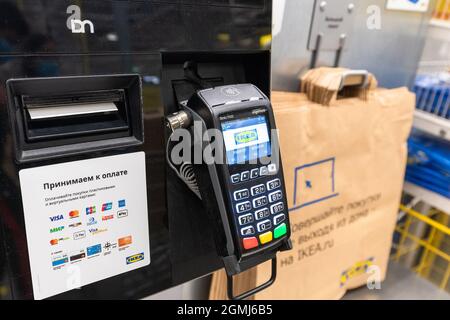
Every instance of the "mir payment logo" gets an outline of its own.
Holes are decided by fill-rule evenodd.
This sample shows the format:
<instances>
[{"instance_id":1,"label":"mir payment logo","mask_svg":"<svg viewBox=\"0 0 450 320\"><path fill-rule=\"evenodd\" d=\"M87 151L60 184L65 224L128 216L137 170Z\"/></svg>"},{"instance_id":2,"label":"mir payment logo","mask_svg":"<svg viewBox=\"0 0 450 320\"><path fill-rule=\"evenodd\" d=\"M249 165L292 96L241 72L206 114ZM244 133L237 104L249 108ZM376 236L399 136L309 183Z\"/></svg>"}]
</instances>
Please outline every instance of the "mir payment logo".
<instances>
[{"instance_id":1,"label":"mir payment logo","mask_svg":"<svg viewBox=\"0 0 450 320\"><path fill-rule=\"evenodd\" d=\"M50 229L50 233L60 232L60 231L64 230L64 226L59 226L61 227L55 227Z\"/></svg>"},{"instance_id":2,"label":"mir payment logo","mask_svg":"<svg viewBox=\"0 0 450 320\"><path fill-rule=\"evenodd\" d=\"M258 140L258 136L256 128L251 130L247 130L237 133L234 134L235 141L236 145L247 143L257 140Z\"/></svg>"}]
</instances>

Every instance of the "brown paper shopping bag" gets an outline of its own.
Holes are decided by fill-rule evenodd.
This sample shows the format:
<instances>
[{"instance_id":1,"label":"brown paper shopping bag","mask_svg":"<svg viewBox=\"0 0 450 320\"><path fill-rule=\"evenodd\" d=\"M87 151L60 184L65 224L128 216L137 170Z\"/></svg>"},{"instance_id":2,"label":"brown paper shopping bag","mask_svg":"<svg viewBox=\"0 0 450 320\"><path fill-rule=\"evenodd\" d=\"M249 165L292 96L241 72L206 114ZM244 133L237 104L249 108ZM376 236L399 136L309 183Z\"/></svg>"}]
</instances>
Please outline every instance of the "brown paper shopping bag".
<instances>
[{"instance_id":1,"label":"brown paper shopping bag","mask_svg":"<svg viewBox=\"0 0 450 320\"><path fill-rule=\"evenodd\" d=\"M360 73L344 69L321 68L307 73L302 80L302 93L272 92L272 102L279 133L294 250L278 253L278 274L275 284L256 295L255 299L337 299L343 296L346 290L369 283L376 289L385 276L393 232L402 188L407 152L406 141L412 124L415 96L405 88L387 89L378 88L374 77L368 73L363 77L364 87L355 82ZM266 263L236 277L234 285L243 291L265 281L270 273L270 264ZM225 273L219 272L213 275L211 299L226 299ZM349 80L347 86L343 78Z\"/></svg>"}]
</instances>

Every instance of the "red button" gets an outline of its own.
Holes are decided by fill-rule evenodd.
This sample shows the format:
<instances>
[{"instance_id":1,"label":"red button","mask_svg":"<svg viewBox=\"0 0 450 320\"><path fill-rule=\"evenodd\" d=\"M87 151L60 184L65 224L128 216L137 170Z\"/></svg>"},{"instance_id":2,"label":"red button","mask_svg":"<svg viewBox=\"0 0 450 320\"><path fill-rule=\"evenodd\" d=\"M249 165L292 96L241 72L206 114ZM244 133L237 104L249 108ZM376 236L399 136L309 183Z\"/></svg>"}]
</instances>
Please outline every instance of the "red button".
<instances>
[{"instance_id":1,"label":"red button","mask_svg":"<svg viewBox=\"0 0 450 320\"><path fill-rule=\"evenodd\" d=\"M258 242L256 237L250 237L248 238L244 238L243 241L243 247L248 250L254 248L258 246Z\"/></svg>"}]
</instances>

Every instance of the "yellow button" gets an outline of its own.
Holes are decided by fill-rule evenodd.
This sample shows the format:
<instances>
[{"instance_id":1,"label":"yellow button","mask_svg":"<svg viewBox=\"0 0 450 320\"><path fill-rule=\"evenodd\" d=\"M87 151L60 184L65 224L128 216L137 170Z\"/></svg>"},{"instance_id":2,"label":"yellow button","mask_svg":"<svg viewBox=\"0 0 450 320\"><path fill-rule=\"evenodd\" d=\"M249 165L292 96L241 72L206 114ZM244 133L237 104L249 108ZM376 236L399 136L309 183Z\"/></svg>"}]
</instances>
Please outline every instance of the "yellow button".
<instances>
[{"instance_id":1,"label":"yellow button","mask_svg":"<svg viewBox=\"0 0 450 320\"><path fill-rule=\"evenodd\" d=\"M264 244L269 242L272 241L273 237L272 236L272 232L270 231L260 235L259 237L261 244Z\"/></svg>"}]
</instances>

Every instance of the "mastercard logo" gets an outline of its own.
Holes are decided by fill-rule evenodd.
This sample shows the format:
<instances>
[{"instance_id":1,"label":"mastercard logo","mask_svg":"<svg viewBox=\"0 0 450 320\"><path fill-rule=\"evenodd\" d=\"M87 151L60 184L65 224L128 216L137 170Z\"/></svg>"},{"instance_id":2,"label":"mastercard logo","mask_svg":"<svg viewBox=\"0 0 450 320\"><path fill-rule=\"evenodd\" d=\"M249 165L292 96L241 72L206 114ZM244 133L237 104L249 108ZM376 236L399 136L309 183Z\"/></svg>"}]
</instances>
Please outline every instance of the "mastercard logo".
<instances>
[{"instance_id":1,"label":"mastercard logo","mask_svg":"<svg viewBox=\"0 0 450 320\"><path fill-rule=\"evenodd\" d=\"M119 247L121 247L132 244L132 236L129 236L125 237L118 239L118 243Z\"/></svg>"},{"instance_id":2,"label":"mastercard logo","mask_svg":"<svg viewBox=\"0 0 450 320\"><path fill-rule=\"evenodd\" d=\"M78 210L74 210L69 212L69 217L71 218L75 218L79 217L79 212Z\"/></svg>"}]
</instances>

